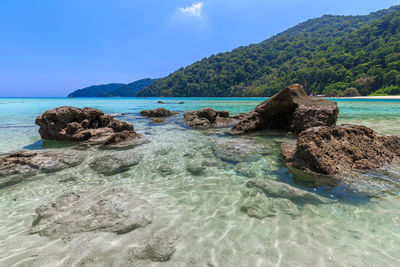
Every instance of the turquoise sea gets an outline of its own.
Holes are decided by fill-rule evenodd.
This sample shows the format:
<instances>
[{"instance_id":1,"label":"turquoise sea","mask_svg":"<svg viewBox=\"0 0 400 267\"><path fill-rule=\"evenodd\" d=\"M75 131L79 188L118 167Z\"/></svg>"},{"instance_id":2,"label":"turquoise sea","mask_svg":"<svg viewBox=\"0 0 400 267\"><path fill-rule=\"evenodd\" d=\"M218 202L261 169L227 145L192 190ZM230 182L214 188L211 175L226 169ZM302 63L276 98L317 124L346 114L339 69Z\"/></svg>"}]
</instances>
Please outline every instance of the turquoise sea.
<instances>
[{"instance_id":1,"label":"turquoise sea","mask_svg":"<svg viewBox=\"0 0 400 267\"><path fill-rule=\"evenodd\" d=\"M170 260L165 262L119 262L124 266L368 266L400 266L400 167L397 163L383 171L360 174L360 183L353 186L315 187L296 181L282 162L279 147L282 140L293 139L292 135L273 132L264 132L243 137L232 136L227 128L202 131L190 129L183 124L183 112L208 107L218 110L227 110L233 115L249 111L266 99L260 98L0 98L0 154L21 149L50 149L62 147L58 142L40 141L35 118L47 109L65 105L98 108L107 113L125 113L122 119L133 123L136 131L143 134L149 142L134 148L135 153L143 155L141 162L126 172L110 176L99 175L88 167L88 162L94 157L111 152L92 149L85 151L85 160L78 166L0 189L0 266L115 266L114 256L119 254L125 259L122 248L130 245L116 240L112 245L113 251L104 243L106 239L98 238L90 243L93 248L85 246L84 241L56 239L29 233L37 206L51 201L65 192L95 188L100 186L128 188L146 200L168 220L180 232L175 252ZM400 100L348 99L336 99L340 110L338 123L349 123L365 125L382 134L400 134ZM323 204L307 203L295 203L299 211L294 215L277 209L274 215L260 219L250 216L243 207L251 203L269 203L271 197L259 192L255 192L246 187L247 180L267 179L282 182L317 195L330 201ZM217 140L224 139L245 138L268 147L270 152L254 162L243 163L251 175L245 175L233 164L225 162L215 156L212 149ZM166 123L157 125L139 115L140 110L162 107L182 113L168 119ZM206 171L201 175L193 175L186 169L189 164L208 161ZM160 99L167 104L157 104Z\"/></svg>"}]
</instances>

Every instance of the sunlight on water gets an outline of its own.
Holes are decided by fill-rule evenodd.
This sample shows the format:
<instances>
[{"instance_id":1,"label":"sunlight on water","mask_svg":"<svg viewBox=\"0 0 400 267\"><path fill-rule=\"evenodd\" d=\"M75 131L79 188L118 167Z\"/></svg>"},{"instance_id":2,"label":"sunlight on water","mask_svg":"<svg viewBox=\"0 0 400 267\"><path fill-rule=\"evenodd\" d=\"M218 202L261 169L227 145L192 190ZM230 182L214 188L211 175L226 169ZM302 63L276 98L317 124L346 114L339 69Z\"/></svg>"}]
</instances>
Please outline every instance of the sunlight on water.
<instances>
[{"instance_id":1,"label":"sunlight on water","mask_svg":"<svg viewBox=\"0 0 400 267\"><path fill-rule=\"evenodd\" d=\"M12 186L0 189L0 266L69 266L73 264L88 266L100 265L109 266L116 263L110 259L119 254L125 260L122 248L128 244L109 233L98 233L91 243L103 249L96 252L83 245L86 236L72 240L56 239L29 233L37 206L51 201L65 192L95 188L101 186L115 186L129 189L150 203L154 209L180 231L175 252L169 262L147 263L153 266L366 266L400 266L400 197L398 193L400 172L395 168L384 179L392 179L390 190L381 190L373 199L345 192L340 188L301 188L281 162L279 145L282 139L292 137L267 133L245 136L259 145L268 147L268 152L257 160L245 163L251 173L247 176L235 165L216 158L212 149L220 138L233 138L227 129L203 131L191 130L184 126L181 114L167 120L165 124L155 125L137 115L140 110L160 107L154 98L138 99L2 99L0 107L0 153L24 148L31 149L50 148L58 145L51 142L41 142L34 123L35 117L47 109L63 105L95 107L111 113L126 113L123 119L133 123L137 131L145 135L150 142L128 151L144 156L139 165L132 167L129 171L110 176L102 176L88 167L89 162L95 158L112 152L93 149L84 150L85 160L79 166L44 176ZM247 180L264 179L284 182L310 192L317 192L325 202L321 203L295 203L294 212L289 214L280 210L274 215L260 219L249 216L242 208L245 203L272 201L270 197L246 187ZM368 126L383 134L400 134L400 101L342 101L338 102L340 110L339 123L355 123ZM208 107L229 111L233 114L249 111L263 99L189 99L163 99L166 103L163 107L180 112ZM199 176L188 171L188 167L197 164L207 167ZM135 266L132 262L120 260L122 265ZM118 251L108 251L106 246L114 246ZM174 104L181 100L186 104Z\"/></svg>"}]
</instances>

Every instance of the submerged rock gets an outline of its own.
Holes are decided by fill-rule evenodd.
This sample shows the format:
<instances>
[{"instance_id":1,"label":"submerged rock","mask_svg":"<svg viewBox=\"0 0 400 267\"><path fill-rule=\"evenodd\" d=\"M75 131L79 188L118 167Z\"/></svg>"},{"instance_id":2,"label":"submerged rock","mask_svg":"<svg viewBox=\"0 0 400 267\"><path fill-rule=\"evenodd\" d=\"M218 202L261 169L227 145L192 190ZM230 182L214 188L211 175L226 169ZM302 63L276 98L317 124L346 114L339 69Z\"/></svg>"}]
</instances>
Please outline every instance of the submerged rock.
<instances>
[{"instance_id":1,"label":"submerged rock","mask_svg":"<svg viewBox=\"0 0 400 267\"><path fill-rule=\"evenodd\" d=\"M252 169L247 163L241 162L243 163L239 163L235 166L235 170L237 174L243 176L247 177L252 178L257 176L257 173L253 170Z\"/></svg>"},{"instance_id":2,"label":"submerged rock","mask_svg":"<svg viewBox=\"0 0 400 267\"><path fill-rule=\"evenodd\" d=\"M45 236L58 237L73 233L99 231L121 234L127 233L141 227L144 227L152 222L153 218L153 214L151 206L144 200L137 197L127 190L116 188L111 188L98 191L85 191L71 192L63 195L58 198L52 203L40 206L36 209L37 217L34 222L31 231L33 233L38 233Z\"/></svg>"},{"instance_id":3,"label":"submerged rock","mask_svg":"<svg viewBox=\"0 0 400 267\"><path fill-rule=\"evenodd\" d=\"M224 161L232 163L247 162L257 161L262 158L262 156L267 154L268 150L266 146L256 144L254 141L240 138L230 139L219 139L213 147L213 151L216 157Z\"/></svg>"},{"instance_id":4,"label":"submerged rock","mask_svg":"<svg viewBox=\"0 0 400 267\"><path fill-rule=\"evenodd\" d=\"M400 136L391 136L379 135L371 129L364 126L343 124L343 125L328 127L315 127L302 132L298 137L296 145L288 144L282 146L282 154L288 166L307 172L326 174L336 174L356 170L365 170L378 168L389 164L394 160L400 158Z\"/></svg>"},{"instance_id":5,"label":"submerged rock","mask_svg":"<svg viewBox=\"0 0 400 267\"><path fill-rule=\"evenodd\" d=\"M187 171L193 175L197 176L200 175L204 174L206 170L206 167L201 164L197 164L193 163L192 164L188 164L186 167Z\"/></svg>"},{"instance_id":6,"label":"submerged rock","mask_svg":"<svg viewBox=\"0 0 400 267\"><path fill-rule=\"evenodd\" d=\"M155 262L166 262L174 255L176 243L179 236L176 228L161 214L156 213L148 202L138 197L130 191L119 188L101 188L88 191L71 192L58 197L54 202L41 206L36 210L37 218L32 224L31 233L58 238L63 237L63 242L59 248L67 252L53 255L53 250L46 249L35 258L47 263L56 256L62 257L62 262L67 265L105 265L103 264L130 266L146 266L151 265ZM49 246L58 246L56 241Z\"/></svg>"},{"instance_id":7,"label":"submerged rock","mask_svg":"<svg viewBox=\"0 0 400 267\"><path fill-rule=\"evenodd\" d=\"M277 94L260 104L254 109L249 114L233 127L233 132L248 132L266 129L284 130L299 133L304 130L316 126L330 126L335 125L338 114L338 108L336 102L328 100L308 97L302 86L298 84L295 84L282 90Z\"/></svg>"},{"instance_id":8,"label":"submerged rock","mask_svg":"<svg viewBox=\"0 0 400 267\"><path fill-rule=\"evenodd\" d=\"M39 150L37 151L20 151L0 156L0 188L24 181L26 178L44 173L50 173L59 171L71 167L79 165L84 158L80 152L73 150L53 150L43 151Z\"/></svg>"},{"instance_id":9,"label":"submerged rock","mask_svg":"<svg viewBox=\"0 0 400 267\"><path fill-rule=\"evenodd\" d=\"M74 107L64 106L54 109L48 110L36 118L35 122L39 127L39 133L43 139L62 141L84 141L89 144L98 144L104 147L117 148L133 146L139 143L141 135L135 132L133 125L127 122L116 119L109 115L105 115L102 111L92 108L84 108L82 109Z\"/></svg>"},{"instance_id":10,"label":"submerged rock","mask_svg":"<svg viewBox=\"0 0 400 267\"><path fill-rule=\"evenodd\" d=\"M247 182L246 186L250 188L255 188L259 189L269 196L271 197L288 199L292 200L307 201L319 203L326 201L319 196L315 194L297 188L281 182L271 180L263 179L261 180L253 180Z\"/></svg>"},{"instance_id":11,"label":"submerged rock","mask_svg":"<svg viewBox=\"0 0 400 267\"><path fill-rule=\"evenodd\" d=\"M275 216L280 213L284 213L293 217L299 216L300 212L296 205L291 201L287 199L281 198L268 198L262 197L264 198L248 198L242 203L241 208L242 211L247 213L248 217L253 217L259 219L263 219L267 217L271 217Z\"/></svg>"},{"instance_id":12,"label":"submerged rock","mask_svg":"<svg viewBox=\"0 0 400 267\"><path fill-rule=\"evenodd\" d=\"M142 156L136 154L124 152L120 152L100 157L93 159L89 166L94 170L102 174L107 175L111 175L119 173L126 171L131 167L139 164L142 158Z\"/></svg>"},{"instance_id":13,"label":"submerged rock","mask_svg":"<svg viewBox=\"0 0 400 267\"><path fill-rule=\"evenodd\" d=\"M189 126L193 128L200 129L206 129L214 127L224 127L230 124L232 120L229 116L229 112L225 111L216 111L210 108L204 108L197 111L193 111L185 113L184 116L185 123Z\"/></svg>"}]
</instances>

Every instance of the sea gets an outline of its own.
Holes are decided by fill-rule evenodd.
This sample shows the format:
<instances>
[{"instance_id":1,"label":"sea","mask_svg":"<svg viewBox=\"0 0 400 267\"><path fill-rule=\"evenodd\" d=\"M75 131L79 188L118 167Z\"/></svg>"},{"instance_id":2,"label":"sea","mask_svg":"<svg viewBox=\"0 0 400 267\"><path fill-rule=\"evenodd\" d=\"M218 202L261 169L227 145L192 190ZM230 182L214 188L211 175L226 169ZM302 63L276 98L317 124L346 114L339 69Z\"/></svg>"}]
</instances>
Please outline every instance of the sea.
<instances>
[{"instance_id":1,"label":"sea","mask_svg":"<svg viewBox=\"0 0 400 267\"><path fill-rule=\"evenodd\" d=\"M107 176L95 172L88 165L93 158L113 152L89 148L85 152L85 159L80 165L58 172L31 178L27 181L0 189L0 266L400 266L400 167L395 164L382 170L360 174L361 187L341 185L334 186L320 185L316 186L297 181L286 167L280 154L280 143L296 138L290 133L268 131L242 136L233 136L228 128L201 130L191 129L184 124L183 112L207 107L228 111L233 115L250 111L266 98L0 98L0 155L19 150L36 150L69 149L70 144L41 140L35 118L46 110L61 106L90 107L99 109L107 113L122 113L120 119L130 122L148 141L131 150L142 156L141 162L127 171L115 175ZM79 242L79 234L71 239L42 236L30 232L36 208L43 204L51 202L64 193L79 190L90 190L99 187L120 187L130 190L148 202L171 225L179 232L174 253L168 261L136 261L123 253L129 244L98 237L90 243L96 249L90 249L84 240ZM343 99L336 99L339 109L338 124L347 123L364 125L381 134L400 134L400 100L380 99ZM248 203L254 203L256 209L274 198L245 186L249 180L268 180L280 182L311 193L328 201L321 203L295 203L298 212L292 214L278 208L263 218L253 216L248 211ZM219 140L230 140L240 138L248 139L269 148L269 152L263 155L256 161L239 163L248 170L244 174L235 163L225 161L214 154L214 147ZM159 124L155 124L139 115L140 110L163 107L180 113ZM188 171L187 165L207 162L205 171L196 175Z\"/></svg>"}]
</instances>

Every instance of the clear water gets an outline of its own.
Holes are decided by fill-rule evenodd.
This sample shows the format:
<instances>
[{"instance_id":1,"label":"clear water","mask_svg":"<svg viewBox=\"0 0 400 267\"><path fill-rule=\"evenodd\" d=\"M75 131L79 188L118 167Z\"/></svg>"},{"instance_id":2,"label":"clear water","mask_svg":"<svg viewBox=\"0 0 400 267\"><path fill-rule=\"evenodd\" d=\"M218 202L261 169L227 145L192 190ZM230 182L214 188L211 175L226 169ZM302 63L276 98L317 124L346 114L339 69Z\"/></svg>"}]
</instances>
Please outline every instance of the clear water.
<instances>
[{"instance_id":1,"label":"clear water","mask_svg":"<svg viewBox=\"0 0 400 267\"><path fill-rule=\"evenodd\" d=\"M258 161L248 164L256 174L256 179L269 179L282 181L308 191L319 193L333 200L327 204L317 205L308 203L301 206L299 215L294 217L278 212L276 216L259 219L250 217L240 209L242 204L253 196L268 202L265 195L252 196L245 185L250 178L239 175L232 164L225 163L214 157L211 148L218 138L232 138L227 129L204 131L191 130L184 126L182 114L170 119L167 124L155 125L137 115L141 110L163 107L180 112L208 107L229 111L233 114L249 111L264 99L258 98L196 98L162 99L167 105L157 104L158 98L91 98L87 99L51 98L0 98L0 153L21 149L50 149L58 146L56 142L41 142L34 121L36 116L48 109L64 105L98 108L108 113L126 113L123 119L133 123L137 131L145 135L151 142L133 149L144 157L140 164L121 174L110 176L102 176L89 169L87 164L92 158L109 152L90 149L86 153L86 160L79 166L6 188L0 189L0 266L61 266L80 265L95 266L99 265L110 266L112 262L103 250L93 251L73 239L70 246L63 240L28 234L38 206L53 200L62 193L78 189L88 189L100 186L117 186L128 188L146 200L178 229L180 233L176 251L170 261L162 263L151 263L154 266L400 266L400 198L399 194L400 172L398 166L379 179L393 181L390 192L380 192L371 198L353 195L341 187L327 189L303 187L294 181L281 161L277 139L290 138L272 133L263 133L246 137L270 147L272 152ZM337 101L340 109L339 123L354 123L368 126L383 134L400 134L400 100L341 100ZM193 176L186 170L186 166L201 161L213 161L202 176ZM112 237L105 235L95 241L100 248L111 242L113 246L127 246ZM67 182L60 182L70 177L75 178ZM168 167L169 173L159 171ZM131 267L133 263L122 262ZM186 104L173 104L182 101Z\"/></svg>"}]
</instances>

